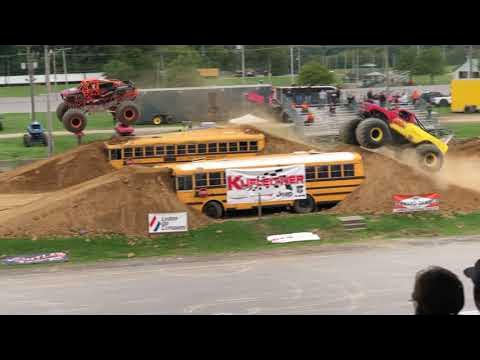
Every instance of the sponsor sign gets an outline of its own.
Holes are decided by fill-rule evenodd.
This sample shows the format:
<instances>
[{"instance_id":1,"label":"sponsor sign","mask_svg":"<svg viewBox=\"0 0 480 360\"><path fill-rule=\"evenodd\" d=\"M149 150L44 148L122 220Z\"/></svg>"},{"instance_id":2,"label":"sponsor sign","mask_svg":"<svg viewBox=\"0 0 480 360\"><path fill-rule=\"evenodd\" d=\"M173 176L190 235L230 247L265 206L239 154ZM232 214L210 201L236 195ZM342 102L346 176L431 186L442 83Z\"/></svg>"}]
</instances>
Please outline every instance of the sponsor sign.
<instances>
[{"instance_id":1,"label":"sponsor sign","mask_svg":"<svg viewBox=\"0 0 480 360\"><path fill-rule=\"evenodd\" d=\"M287 201L307 198L305 179L305 165L303 165L262 168L244 169L226 169L227 196L227 204L253 203L264 202Z\"/></svg>"},{"instance_id":2,"label":"sponsor sign","mask_svg":"<svg viewBox=\"0 0 480 360\"><path fill-rule=\"evenodd\" d=\"M9 257L2 259L2 263L7 265L32 264L46 263L57 262L64 262L69 260L68 255L64 252L54 252L52 253L39 254L29 255L25 255Z\"/></svg>"},{"instance_id":3,"label":"sponsor sign","mask_svg":"<svg viewBox=\"0 0 480 360\"><path fill-rule=\"evenodd\" d=\"M155 233L178 232L183 232L188 231L188 216L186 212L179 213L156 213L148 214L148 221L149 233L153 234Z\"/></svg>"},{"instance_id":4,"label":"sponsor sign","mask_svg":"<svg viewBox=\"0 0 480 360\"><path fill-rule=\"evenodd\" d=\"M407 212L426 211L432 211L439 210L440 195L437 193L429 193L431 194L411 195L393 195L394 206L393 211L395 213Z\"/></svg>"}]
</instances>

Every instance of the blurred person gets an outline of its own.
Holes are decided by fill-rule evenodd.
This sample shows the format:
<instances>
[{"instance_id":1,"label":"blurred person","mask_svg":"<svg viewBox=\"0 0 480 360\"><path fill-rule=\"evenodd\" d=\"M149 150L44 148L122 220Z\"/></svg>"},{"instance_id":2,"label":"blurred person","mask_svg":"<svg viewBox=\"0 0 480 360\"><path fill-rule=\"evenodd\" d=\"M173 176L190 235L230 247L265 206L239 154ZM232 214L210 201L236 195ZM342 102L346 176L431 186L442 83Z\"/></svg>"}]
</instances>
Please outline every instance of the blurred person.
<instances>
[{"instance_id":1,"label":"blurred person","mask_svg":"<svg viewBox=\"0 0 480 360\"><path fill-rule=\"evenodd\" d=\"M412 300L414 304L415 311L415 315L456 315L460 312L464 305L464 291L462 283L454 273L444 268L436 266L432 266L418 272L415 279L414 290L412 294Z\"/></svg>"},{"instance_id":2,"label":"blurred person","mask_svg":"<svg viewBox=\"0 0 480 360\"><path fill-rule=\"evenodd\" d=\"M464 315L480 315L480 259L475 262L474 266L466 268L463 272L465 276L472 280L473 284L473 296L475 304L477 310L471 311L464 311L459 314Z\"/></svg>"}]
</instances>

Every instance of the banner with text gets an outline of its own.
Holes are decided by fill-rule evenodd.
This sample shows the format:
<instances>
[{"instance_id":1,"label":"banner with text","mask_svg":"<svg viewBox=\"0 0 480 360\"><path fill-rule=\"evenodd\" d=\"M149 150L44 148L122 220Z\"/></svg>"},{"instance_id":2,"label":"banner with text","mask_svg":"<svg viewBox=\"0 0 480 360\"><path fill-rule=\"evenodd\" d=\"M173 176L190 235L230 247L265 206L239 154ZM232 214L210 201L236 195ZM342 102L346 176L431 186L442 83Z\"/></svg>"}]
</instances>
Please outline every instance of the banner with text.
<instances>
[{"instance_id":1,"label":"banner with text","mask_svg":"<svg viewBox=\"0 0 480 360\"><path fill-rule=\"evenodd\" d=\"M294 165L292 166L287 166L263 168L241 169L226 169L227 195L227 204L253 203L264 202L287 201L307 198L305 179L305 165Z\"/></svg>"},{"instance_id":2,"label":"banner with text","mask_svg":"<svg viewBox=\"0 0 480 360\"><path fill-rule=\"evenodd\" d=\"M394 203L393 212L396 213L407 212L426 211L439 210L440 195L437 193L429 193L431 194L411 195L394 195L393 198Z\"/></svg>"},{"instance_id":3,"label":"banner with text","mask_svg":"<svg viewBox=\"0 0 480 360\"><path fill-rule=\"evenodd\" d=\"M186 212L182 212L178 213L156 213L148 214L148 219L149 233L153 234L156 233L177 232L181 232L188 231L188 221Z\"/></svg>"}]
</instances>

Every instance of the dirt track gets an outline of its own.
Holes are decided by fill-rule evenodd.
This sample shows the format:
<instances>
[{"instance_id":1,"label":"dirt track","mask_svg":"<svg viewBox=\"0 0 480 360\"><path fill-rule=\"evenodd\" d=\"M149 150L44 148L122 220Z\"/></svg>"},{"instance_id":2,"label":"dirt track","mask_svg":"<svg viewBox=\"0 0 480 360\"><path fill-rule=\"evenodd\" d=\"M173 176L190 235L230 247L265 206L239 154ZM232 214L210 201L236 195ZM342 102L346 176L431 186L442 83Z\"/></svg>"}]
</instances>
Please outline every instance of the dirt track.
<instances>
[{"instance_id":1,"label":"dirt track","mask_svg":"<svg viewBox=\"0 0 480 360\"><path fill-rule=\"evenodd\" d=\"M117 171L111 168L104 156L102 142L85 145L47 160L39 161L0 175L0 212L0 236L33 236L118 233L147 236L146 220L148 212L188 211L191 229L208 224L212 221L178 201L171 185L171 180L168 174L155 169L136 167L130 167ZM375 214L392 213L392 194L413 194L439 192L441 196L441 212L446 213L475 211L480 209L480 166L473 166L480 161L480 140L472 140L452 145L443 170L438 175L424 174L387 157L344 145L334 147L330 144L324 147L318 145L315 150L326 151L358 151L363 155L366 175L366 182L330 212L341 214L371 213ZM297 142L279 129L274 135L266 133L266 153L285 153L313 149L311 145Z\"/></svg>"}]
</instances>

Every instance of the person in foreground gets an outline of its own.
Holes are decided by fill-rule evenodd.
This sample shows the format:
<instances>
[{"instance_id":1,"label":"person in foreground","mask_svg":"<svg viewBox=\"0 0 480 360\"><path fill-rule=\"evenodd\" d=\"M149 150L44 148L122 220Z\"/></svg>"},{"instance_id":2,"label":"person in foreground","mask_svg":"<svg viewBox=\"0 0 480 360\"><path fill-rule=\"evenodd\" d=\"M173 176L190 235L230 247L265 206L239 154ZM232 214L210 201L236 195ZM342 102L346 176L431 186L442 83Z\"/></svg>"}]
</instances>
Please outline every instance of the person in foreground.
<instances>
[{"instance_id":1,"label":"person in foreground","mask_svg":"<svg viewBox=\"0 0 480 360\"><path fill-rule=\"evenodd\" d=\"M475 266L464 269L464 275L471 279L473 283L473 294L475 305L478 310L468 311L463 311L460 315L480 315L480 259L476 261Z\"/></svg>"},{"instance_id":2,"label":"person in foreground","mask_svg":"<svg viewBox=\"0 0 480 360\"><path fill-rule=\"evenodd\" d=\"M416 274L414 289L412 296L412 300L415 308L415 315L456 315L460 312L464 305L464 291L462 283L454 273L444 268L436 266L433 266L420 271Z\"/></svg>"}]
</instances>

